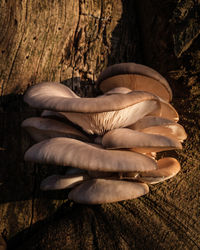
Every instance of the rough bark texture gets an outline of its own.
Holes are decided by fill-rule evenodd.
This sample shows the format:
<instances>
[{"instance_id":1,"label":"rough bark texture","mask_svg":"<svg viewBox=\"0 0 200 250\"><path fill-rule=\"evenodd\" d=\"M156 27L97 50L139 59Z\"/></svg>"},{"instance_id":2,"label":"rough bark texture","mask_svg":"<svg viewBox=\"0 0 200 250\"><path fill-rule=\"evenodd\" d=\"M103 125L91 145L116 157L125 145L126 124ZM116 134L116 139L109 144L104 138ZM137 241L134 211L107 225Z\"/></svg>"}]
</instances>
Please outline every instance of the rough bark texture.
<instances>
[{"instance_id":1,"label":"rough bark texture","mask_svg":"<svg viewBox=\"0 0 200 250\"><path fill-rule=\"evenodd\" d=\"M1 163L0 180L0 231L9 243L9 249L157 249L196 249L200 248L199 199L199 153L200 97L199 78L200 68L199 5L197 1L186 0L182 1L168 0L163 1L153 0L132 1L110 0L85 0L37 1L1 0L0 5L0 74L1 96L0 121L0 159ZM66 200L68 191L56 192L40 192L39 187L40 181L46 176L57 172L62 173L65 169L52 166L45 166L23 163L23 153L32 143L19 124L26 118L39 113L23 104L22 95L28 86L43 81L60 81L69 86L82 96L88 96L95 95L98 91L95 85L96 78L103 68L110 64L129 61L140 62L156 69L164 75L169 81L174 94L173 103L180 115L180 123L184 125L188 134L188 138L184 145L183 151L168 152L167 155L174 155L181 162L182 170L174 179L150 187L151 191L148 195L135 200L100 206L86 206L74 204Z\"/></svg>"}]
</instances>

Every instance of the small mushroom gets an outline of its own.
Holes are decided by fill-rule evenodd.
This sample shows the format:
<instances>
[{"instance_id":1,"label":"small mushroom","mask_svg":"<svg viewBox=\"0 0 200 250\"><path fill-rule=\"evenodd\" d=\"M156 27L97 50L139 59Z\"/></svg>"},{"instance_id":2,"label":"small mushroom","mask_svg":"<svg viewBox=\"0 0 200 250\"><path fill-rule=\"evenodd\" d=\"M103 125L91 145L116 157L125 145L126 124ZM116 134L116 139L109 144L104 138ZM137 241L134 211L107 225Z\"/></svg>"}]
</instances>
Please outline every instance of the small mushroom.
<instances>
[{"instance_id":1,"label":"small mushroom","mask_svg":"<svg viewBox=\"0 0 200 250\"><path fill-rule=\"evenodd\" d=\"M55 111L59 111L60 114L68 118L69 120L83 128L87 133L94 134L103 134L107 131L117 127L124 127L133 123L150 113L151 113L160 108L160 105L157 97L149 93L140 91L136 92L136 91L126 94L120 94L105 96L100 97L102 98L73 98L59 94L63 88L62 84L55 83L53 84L45 83L43 84L39 84L32 87L27 92L25 96L25 101L31 106L42 109L47 109ZM55 95L53 90L53 89L55 89Z\"/></svg>"},{"instance_id":2,"label":"small mushroom","mask_svg":"<svg viewBox=\"0 0 200 250\"><path fill-rule=\"evenodd\" d=\"M157 163L158 169L151 171L146 172L141 174L140 172L137 179L140 181L150 184L155 184L166 180L171 178L177 174L180 170L180 165L178 161L174 158L169 157L158 160Z\"/></svg>"},{"instance_id":3,"label":"small mushroom","mask_svg":"<svg viewBox=\"0 0 200 250\"><path fill-rule=\"evenodd\" d=\"M159 110L158 109L154 111L149 115L152 116L157 116L165 118L171 120L178 122L179 120L179 116L177 112L173 106L171 104L164 100L160 98L159 97L160 102L160 106L161 106Z\"/></svg>"},{"instance_id":4,"label":"small mushroom","mask_svg":"<svg viewBox=\"0 0 200 250\"><path fill-rule=\"evenodd\" d=\"M90 140L87 136L82 133L77 129L65 123L51 119L45 118L33 117L27 119L23 121L21 126L26 129L34 140L38 142L43 140L52 138L57 137L66 137L75 138L86 141L90 141Z\"/></svg>"},{"instance_id":5,"label":"small mushroom","mask_svg":"<svg viewBox=\"0 0 200 250\"><path fill-rule=\"evenodd\" d=\"M104 92L108 93L111 89L116 88L122 87L122 86L135 91L144 91L155 94L157 96L158 96L167 101L171 100L170 99L169 91L166 89L165 85L154 79L149 77L136 74L127 74L125 75L117 75L106 79L100 83L100 89Z\"/></svg>"},{"instance_id":6,"label":"small mushroom","mask_svg":"<svg viewBox=\"0 0 200 250\"><path fill-rule=\"evenodd\" d=\"M120 149L125 148L130 149L136 152L147 153L154 151L152 152L157 152L167 150L177 149L181 149L182 147L181 143L177 140L174 138L169 137L155 134L149 134L133 130L126 128L120 128L108 132L103 136L102 143L103 146L110 149Z\"/></svg>"},{"instance_id":7,"label":"small mushroom","mask_svg":"<svg viewBox=\"0 0 200 250\"><path fill-rule=\"evenodd\" d=\"M110 90L109 91L104 93L104 95L119 94L126 94L132 92L132 90L128 88L124 87L118 87L114 88Z\"/></svg>"},{"instance_id":8,"label":"small mushroom","mask_svg":"<svg viewBox=\"0 0 200 250\"><path fill-rule=\"evenodd\" d=\"M148 193L149 189L147 185L143 183L137 183L125 181L118 180L100 179L92 179L94 180L89 180L79 185L70 191L68 198L76 202L86 204L100 204L107 203L116 202L129 199L133 199L139 197Z\"/></svg>"},{"instance_id":9,"label":"small mushroom","mask_svg":"<svg viewBox=\"0 0 200 250\"><path fill-rule=\"evenodd\" d=\"M117 64L107 67L99 76L97 82L99 84L100 88L103 92L105 92L115 87L127 87L134 90L146 90L144 89L140 89L139 85L140 86L145 88L149 89L145 91L158 91L155 89L161 87L161 93L158 94L158 96L162 95L162 98L167 100L168 101L172 99L172 92L170 87L166 79L156 71L149 67L144 65L133 63L119 63L121 64ZM112 86L107 86L106 81L109 77L113 79L108 82L110 82ZM144 83L148 78L151 83L151 79L156 81L152 81L153 87L149 82ZM144 76L144 78L143 78L139 76ZM127 75L123 78L124 76L122 75Z\"/></svg>"},{"instance_id":10,"label":"small mushroom","mask_svg":"<svg viewBox=\"0 0 200 250\"><path fill-rule=\"evenodd\" d=\"M146 116L134 124L130 125L128 128L130 129L137 130L141 132L153 134L158 134L166 136L173 136L182 142L184 140L187 138L187 135L183 127L179 124L171 120L160 117L152 116Z\"/></svg>"},{"instance_id":11,"label":"small mushroom","mask_svg":"<svg viewBox=\"0 0 200 250\"><path fill-rule=\"evenodd\" d=\"M67 175L52 175L48 177L41 182L40 189L45 191L48 190L57 190L71 188L79 184L85 180L86 180L89 178L88 175L84 174L73 174L69 175L69 174Z\"/></svg>"},{"instance_id":12,"label":"small mushroom","mask_svg":"<svg viewBox=\"0 0 200 250\"><path fill-rule=\"evenodd\" d=\"M156 169L156 162L151 158L139 153L126 151L114 150L106 150L98 146L69 138L61 138L56 138L45 140L32 146L25 154L24 159L27 161L65 166L69 166L76 167L81 169L97 171L112 172L119 172L142 171L147 171L151 170Z\"/></svg>"},{"instance_id":13,"label":"small mushroom","mask_svg":"<svg viewBox=\"0 0 200 250\"><path fill-rule=\"evenodd\" d=\"M149 116L151 115L147 116L146 116L139 120L135 123L129 126L129 128L133 129L134 130L141 130L149 127L160 126L165 126L173 124L177 124L173 121L162 117L154 116Z\"/></svg>"}]
</instances>

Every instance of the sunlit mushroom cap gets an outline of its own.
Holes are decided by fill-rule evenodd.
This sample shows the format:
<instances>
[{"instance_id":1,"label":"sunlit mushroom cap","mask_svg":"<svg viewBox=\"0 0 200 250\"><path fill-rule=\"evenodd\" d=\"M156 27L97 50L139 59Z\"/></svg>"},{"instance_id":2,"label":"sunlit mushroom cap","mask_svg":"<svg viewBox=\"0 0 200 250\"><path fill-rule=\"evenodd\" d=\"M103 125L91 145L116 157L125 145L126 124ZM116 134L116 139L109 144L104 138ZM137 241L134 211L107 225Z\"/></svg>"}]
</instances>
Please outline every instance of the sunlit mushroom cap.
<instances>
[{"instance_id":1,"label":"sunlit mushroom cap","mask_svg":"<svg viewBox=\"0 0 200 250\"><path fill-rule=\"evenodd\" d=\"M118 87L114 88L110 90L109 91L104 93L104 95L119 94L126 94L132 92L132 90L128 88L124 87Z\"/></svg>"},{"instance_id":2,"label":"sunlit mushroom cap","mask_svg":"<svg viewBox=\"0 0 200 250\"><path fill-rule=\"evenodd\" d=\"M57 137L67 137L80 139L86 141L90 141L88 137L82 133L77 129L65 123L55 120L46 118L36 117L32 117L23 121L21 126L26 129L34 140L38 142L43 140L52 138Z\"/></svg>"},{"instance_id":3,"label":"sunlit mushroom cap","mask_svg":"<svg viewBox=\"0 0 200 250\"><path fill-rule=\"evenodd\" d=\"M140 102L148 100L152 100L152 99L157 101L157 97L149 93L142 91L133 91L127 94L121 95L123 94L110 95L106 96L106 95L101 98L76 98L66 94L70 89L62 84L56 83L40 83L29 88L26 93L24 97L25 102L26 102L31 106L37 108L65 112L76 112L91 113L100 112L115 111L123 109Z\"/></svg>"},{"instance_id":4,"label":"sunlit mushroom cap","mask_svg":"<svg viewBox=\"0 0 200 250\"><path fill-rule=\"evenodd\" d=\"M186 139L187 137L187 135L183 127L179 124L171 120L160 117L152 116L146 116L134 124L130 125L128 128L146 133L157 134L168 136L173 135L171 136L175 136L178 140L182 141Z\"/></svg>"},{"instance_id":5,"label":"sunlit mushroom cap","mask_svg":"<svg viewBox=\"0 0 200 250\"><path fill-rule=\"evenodd\" d=\"M64 189L71 188L79 184L83 181L88 179L88 176L85 174L75 174L71 175L52 175L46 178L41 182L40 189L43 190L59 190Z\"/></svg>"},{"instance_id":6,"label":"sunlit mushroom cap","mask_svg":"<svg viewBox=\"0 0 200 250\"><path fill-rule=\"evenodd\" d=\"M42 109L51 109L55 111L59 111L59 115L64 116L74 123L83 128L87 133L94 134L103 134L107 131L117 127L125 127L133 123L150 113L160 108L160 104L157 97L149 93L141 91L133 91L127 94L119 94L104 96L100 98L73 98L64 96L62 92L63 88L62 84L55 83L53 84L46 83L42 84L39 84L32 87L28 90L25 96L25 100L34 107Z\"/></svg>"},{"instance_id":7,"label":"sunlit mushroom cap","mask_svg":"<svg viewBox=\"0 0 200 250\"><path fill-rule=\"evenodd\" d=\"M167 150L177 149L181 149L182 147L181 143L177 140L174 138L169 137L155 134L149 134L133 130L126 128L120 128L108 132L103 136L102 143L103 146L110 149L114 149L125 148L130 149L134 151L143 153L152 152L157 152Z\"/></svg>"},{"instance_id":8,"label":"sunlit mushroom cap","mask_svg":"<svg viewBox=\"0 0 200 250\"><path fill-rule=\"evenodd\" d=\"M179 121L179 117L178 113L174 107L168 102L160 98L159 97L160 103L160 110L156 110L149 115L153 116L157 116L165 118L171 120L178 122Z\"/></svg>"},{"instance_id":9,"label":"sunlit mushroom cap","mask_svg":"<svg viewBox=\"0 0 200 250\"><path fill-rule=\"evenodd\" d=\"M158 169L140 174L138 180L151 184L155 184L163 181L173 177L174 176L180 171L180 165L178 161L174 158L168 157L166 158L165 158L158 160L157 165L158 165Z\"/></svg>"},{"instance_id":10,"label":"sunlit mushroom cap","mask_svg":"<svg viewBox=\"0 0 200 250\"><path fill-rule=\"evenodd\" d=\"M100 204L107 203L116 202L129 199L133 199L139 197L148 193L149 189L147 185L143 183L137 183L125 181L118 180L100 179L94 179L85 182L76 187L69 193L68 198L76 202L86 204Z\"/></svg>"},{"instance_id":11,"label":"sunlit mushroom cap","mask_svg":"<svg viewBox=\"0 0 200 250\"><path fill-rule=\"evenodd\" d=\"M156 169L156 162L152 159L144 155L135 152L115 150L106 150L98 146L69 138L63 138L55 138L43 141L34 145L26 152L24 157L26 161L59 165L64 166L69 166L76 167L81 169L97 171L118 172L141 171L147 171L151 170Z\"/></svg>"},{"instance_id":12,"label":"sunlit mushroom cap","mask_svg":"<svg viewBox=\"0 0 200 250\"><path fill-rule=\"evenodd\" d=\"M158 86L160 86L162 94L160 92L162 98L167 100L168 101L172 99L172 92L170 87L166 79L156 71L149 67L144 65L133 63L119 63L121 64L117 64L107 67L99 76L97 82L100 86L100 89L104 92L105 92L115 87L125 87L136 90L139 90L138 87L141 82L141 84L142 88L146 86L144 85L150 85L146 87L149 89L140 89L141 90L149 91L154 89L156 91L155 87L156 85L158 90ZM151 84L147 82L146 82L150 77L149 81L154 80L155 80L152 84L156 84L155 86L151 88ZM106 82L106 80L110 78L112 78L113 79L108 82L111 82L108 84ZM124 79L123 75L126 75ZM144 76L144 78L143 78L139 76ZM160 96L158 93L156 95ZM110 84L112 85L108 86ZM133 76L128 76L131 75ZM114 77L117 76L116 78Z\"/></svg>"}]
</instances>

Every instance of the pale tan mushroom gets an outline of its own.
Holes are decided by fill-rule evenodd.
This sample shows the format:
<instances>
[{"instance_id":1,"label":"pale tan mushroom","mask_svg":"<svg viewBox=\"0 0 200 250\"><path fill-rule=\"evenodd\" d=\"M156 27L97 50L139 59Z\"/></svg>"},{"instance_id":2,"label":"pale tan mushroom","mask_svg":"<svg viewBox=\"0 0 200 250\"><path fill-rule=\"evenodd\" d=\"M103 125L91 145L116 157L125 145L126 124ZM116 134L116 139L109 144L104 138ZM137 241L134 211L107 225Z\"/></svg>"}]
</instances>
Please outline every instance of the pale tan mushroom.
<instances>
[{"instance_id":1,"label":"pale tan mushroom","mask_svg":"<svg viewBox=\"0 0 200 250\"><path fill-rule=\"evenodd\" d=\"M37 84L28 90L25 96L25 101L34 107L42 109L47 109L55 111L59 111L60 114L68 118L69 120L83 128L87 133L94 134L103 134L107 131L117 127L125 127L133 123L150 113L151 113L160 108L160 105L157 97L149 93L140 91L136 91L126 94L118 94L106 96L102 96L101 98L77 98L65 97L63 94L59 96L61 89L62 91L64 86L60 87L61 84L46 84Z\"/></svg>"},{"instance_id":2,"label":"pale tan mushroom","mask_svg":"<svg viewBox=\"0 0 200 250\"><path fill-rule=\"evenodd\" d=\"M24 159L28 161L40 163L54 164L56 165L77 167L78 168L88 170L110 172L120 172L143 171L147 171L151 170L156 169L156 162L151 158L139 153L127 151L113 150L106 150L98 146L73 139L69 138L63 138L55 138L43 141L32 146L25 154Z\"/></svg>"},{"instance_id":3,"label":"pale tan mushroom","mask_svg":"<svg viewBox=\"0 0 200 250\"><path fill-rule=\"evenodd\" d=\"M171 120L160 117L152 116L146 116L140 120L134 124L133 124L127 127L130 129L137 130L145 133L156 134L158 134L168 136L173 136L182 142L184 140L187 138L187 135L183 127L179 124Z\"/></svg>"},{"instance_id":4,"label":"pale tan mushroom","mask_svg":"<svg viewBox=\"0 0 200 250\"><path fill-rule=\"evenodd\" d=\"M137 183L125 181L118 180L100 179L94 179L85 182L79 185L70 191L68 198L76 202L86 204L100 204L107 203L116 202L129 199L133 199L139 197L148 193L149 189L147 185L143 183Z\"/></svg>"},{"instance_id":5,"label":"pale tan mushroom","mask_svg":"<svg viewBox=\"0 0 200 250\"><path fill-rule=\"evenodd\" d=\"M177 111L176 110L171 104L164 100L160 98L159 97L161 107L160 107L159 111L158 109L154 111L150 114L148 115L153 116L157 116L171 120L178 122L179 120L179 116Z\"/></svg>"},{"instance_id":6,"label":"pale tan mushroom","mask_svg":"<svg viewBox=\"0 0 200 250\"><path fill-rule=\"evenodd\" d=\"M111 89L116 88L122 87L122 86L135 91L146 91L155 94L155 95L160 97L165 100L167 101L171 100L169 92L165 86L163 84L156 80L145 76L134 74L127 74L125 75L119 75L111 77L106 79L100 83L100 89L104 92L108 93Z\"/></svg>"},{"instance_id":7,"label":"pale tan mushroom","mask_svg":"<svg viewBox=\"0 0 200 250\"><path fill-rule=\"evenodd\" d=\"M126 148L134 151L143 153L156 152L167 150L179 149L183 148L180 142L174 138L169 137L155 134L149 134L133 130L126 128L120 128L108 132L103 136L102 143L103 146L110 149L119 149Z\"/></svg>"},{"instance_id":8,"label":"pale tan mushroom","mask_svg":"<svg viewBox=\"0 0 200 250\"><path fill-rule=\"evenodd\" d=\"M74 187L82 182L86 180L88 180L89 176L86 174L70 174L72 175L66 174L68 175L52 175L46 178L41 182L40 189L43 190L47 191L48 190L58 190L70 188Z\"/></svg>"},{"instance_id":9,"label":"pale tan mushroom","mask_svg":"<svg viewBox=\"0 0 200 250\"><path fill-rule=\"evenodd\" d=\"M104 93L104 95L119 94L126 94L132 92L132 90L128 88L124 87L118 87L114 88L110 90L109 91Z\"/></svg>"},{"instance_id":10,"label":"pale tan mushroom","mask_svg":"<svg viewBox=\"0 0 200 250\"><path fill-rule=\"evenodd\" d=\"M101 91L105 92L115 87L125 87L129 88L133 90L143 90L151 92L152 91L156 91L156 95L160 96L164 99L168 101L172 100L172 92L170 87L168 83L165 78L156 71L149 67L144 65L133 63L119 63L121 64L116 64L108 67L102 72L98 78L97 83L99 84ZM109 85L107 81L110 77L109 83ZM160 91L157 90L160 89Z\"/></svg>"},{"instance_id":11,"label":"pale tan mushroom","mask_svg":"<svg viewBox=\"0 0 200 250\"><path fill-rule=\"evenodd\" d=\"M26 129L34 140L38 142L43 140L52 138L57 137L64 137L75 138L89 142L90 140L89 138L77 129L65 123L51 119L38 117L32 117L27 119L22 122L21 126Z\"/></svg>"},{"instance_id":12,"label":"pale tan mushroom","mask_svg":"<svg viewBox=\"0 0 200 250\"><path fill-rule=\"evenodd\" d=\"M137 177L138 180L149 184L155 184L166 180L171 178L177 174L180 170L180 165L178 161L174 158L168 157L166 158L164 158L157 161L158 169L151 171L150 171L143 173L139 173Z\"/></svg>"}]
</instances>

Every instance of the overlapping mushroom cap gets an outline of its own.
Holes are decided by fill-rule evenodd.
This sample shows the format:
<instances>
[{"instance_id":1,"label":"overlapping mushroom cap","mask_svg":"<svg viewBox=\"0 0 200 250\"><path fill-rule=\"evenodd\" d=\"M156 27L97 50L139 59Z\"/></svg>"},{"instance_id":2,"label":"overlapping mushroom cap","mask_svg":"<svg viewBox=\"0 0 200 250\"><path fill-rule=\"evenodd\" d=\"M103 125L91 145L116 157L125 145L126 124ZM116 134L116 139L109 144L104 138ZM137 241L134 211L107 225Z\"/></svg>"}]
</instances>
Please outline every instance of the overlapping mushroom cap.
<instances>
[{"instance_id":1,"label":"overlapping mushroom cap","mask_svg":"<svg viewBox=\"0 0 200 250\"><path fill-rule=\"evenodd\" d=\"M182 149L181 143L187 136L183 127L178 122L178 114L169 101L173 96L167 80L154 70L146 66L133 63L124 63L110 66L102 72L97 81L104 94L95 98L81 98L67 87L59 83L40 83L30 88L25 95L24 100L31 106L43 111L40 118L36 117L27 119L21 124L30 134L37 143L30 148L25 154L25 160L40 163L65 166L67 170L65 175L56 174L48 177L41 183L41 190L51 190L72 188L68 198L80 203L93 204L99 204L136 198L150 192L147 184L154 184L172 178L180 169L180 165L176 159L168 157L156 161L156 152L165 150ZM69 119L76 127L68 124Z\"/></svg>"}]
</instances>

